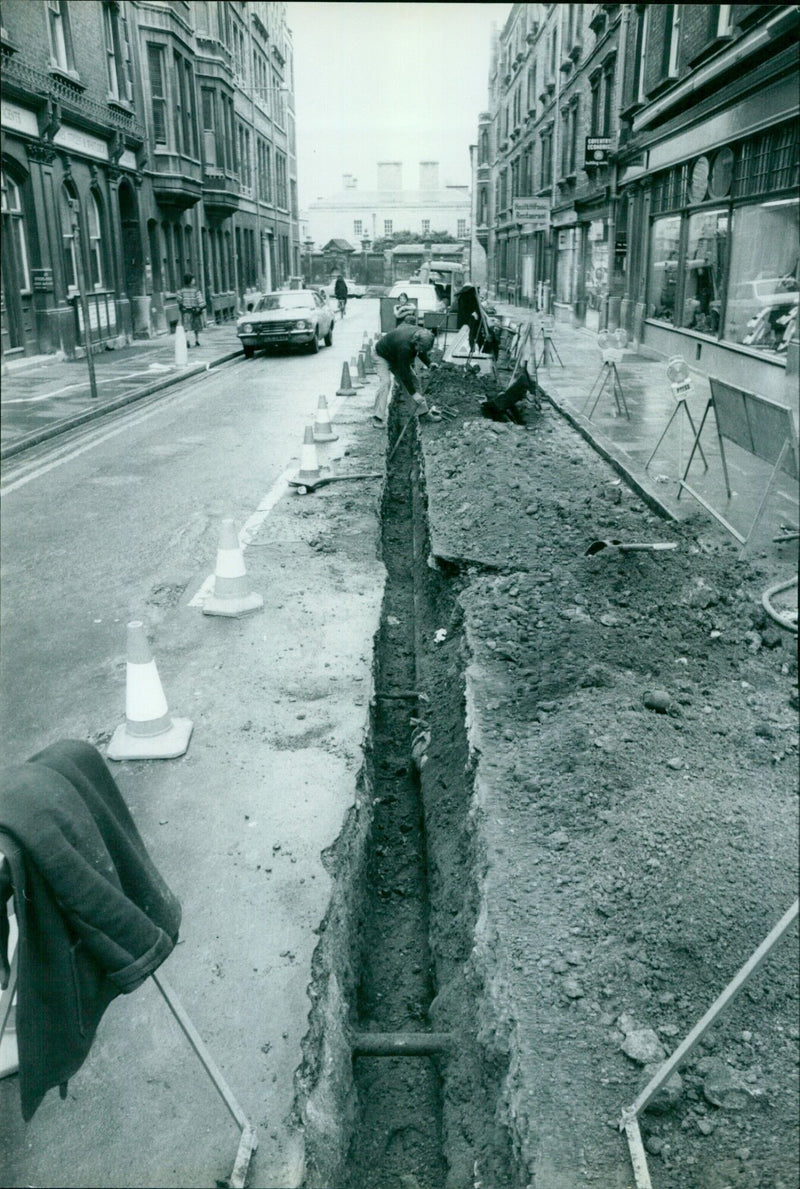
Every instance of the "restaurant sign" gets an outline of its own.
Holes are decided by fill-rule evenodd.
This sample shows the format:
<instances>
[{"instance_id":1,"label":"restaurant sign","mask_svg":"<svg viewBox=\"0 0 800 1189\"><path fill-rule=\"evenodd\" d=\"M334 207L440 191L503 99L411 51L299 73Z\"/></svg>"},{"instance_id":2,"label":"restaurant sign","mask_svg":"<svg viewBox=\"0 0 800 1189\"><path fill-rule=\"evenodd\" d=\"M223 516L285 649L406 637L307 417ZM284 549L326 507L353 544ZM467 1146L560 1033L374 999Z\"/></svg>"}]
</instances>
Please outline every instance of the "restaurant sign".
<instances>
[{"instance_id":1,"label":"restaurant sign","mask_svg":"<svg viewBox=\"0 0 800 1189\"><path fill-rule=\"evenodd\" d=\"M527 197L518 197L513 199L512 221L527 224L526 233L530 234L548 229L550 225L550 202L546 199Z\"/></svg>"}]
</instances>

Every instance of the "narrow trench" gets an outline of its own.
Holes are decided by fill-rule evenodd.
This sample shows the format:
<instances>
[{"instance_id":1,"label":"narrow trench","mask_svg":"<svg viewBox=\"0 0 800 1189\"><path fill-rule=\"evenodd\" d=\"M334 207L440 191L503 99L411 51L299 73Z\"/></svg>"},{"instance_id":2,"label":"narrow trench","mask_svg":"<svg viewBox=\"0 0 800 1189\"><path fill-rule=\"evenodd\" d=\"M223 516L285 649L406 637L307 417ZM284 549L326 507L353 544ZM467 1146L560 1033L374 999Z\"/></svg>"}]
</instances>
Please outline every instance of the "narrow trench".
<instances>
[{"instance_id":1,"label":"narrow trench","mask_svg":"<svg viewBox=\"0 0 800 1189\"><path fill-rule=\"evenodd\" d=\"M387 577L375 668L376 694L372 725L371 767L374 793L373 816L360 935L360 972L355 1010L358 1033L416 1033L430 1031L428 1012L436 990L429 941L429 904L425 830L418 771L412 755L412 718L418 715L417 701L406 694L416 689L412 436L407 432L390 464L383 504L383 554ZM345 1182L352 1189L441 1189L448 1178L442 1140L442 1091L438 1058L431 1056L356 1056L353 1071L358 1105ZM394 442L405 418L393 405L390 441Z\"/></svg>"}]
</instances>

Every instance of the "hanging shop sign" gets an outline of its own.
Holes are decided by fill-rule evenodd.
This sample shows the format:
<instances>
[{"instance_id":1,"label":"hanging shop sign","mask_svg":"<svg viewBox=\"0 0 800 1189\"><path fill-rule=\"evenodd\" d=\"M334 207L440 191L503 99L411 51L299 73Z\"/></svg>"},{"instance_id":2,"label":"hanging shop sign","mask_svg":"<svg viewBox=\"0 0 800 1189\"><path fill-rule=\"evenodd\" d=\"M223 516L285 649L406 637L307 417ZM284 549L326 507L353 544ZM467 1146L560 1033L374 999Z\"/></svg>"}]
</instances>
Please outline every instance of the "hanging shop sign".
<instances>
[{"instance_id":1,"label":"hanging shop sign","mask_svg":"<svg viewBox=\"0 0 800 1189\"><path fill-rule=\"evenodd\" d=\"M609 137L595 137L589 136L585 138L585 154L584 165L606 165L608 162L613 143L613 138Z\"/></svg>"},{"instance_id":2,"label":"hanging shop sign","mask_svg":"<svg viewBox=\"0 0 800 1189\"><path fill-rule=\"evenodd\" d=\"M546 199L527 197L518 197L513 200L512 218L516 222L525 223L527 234L548 230L550 224L550 202Z\"/></svg>"}]
</instances>

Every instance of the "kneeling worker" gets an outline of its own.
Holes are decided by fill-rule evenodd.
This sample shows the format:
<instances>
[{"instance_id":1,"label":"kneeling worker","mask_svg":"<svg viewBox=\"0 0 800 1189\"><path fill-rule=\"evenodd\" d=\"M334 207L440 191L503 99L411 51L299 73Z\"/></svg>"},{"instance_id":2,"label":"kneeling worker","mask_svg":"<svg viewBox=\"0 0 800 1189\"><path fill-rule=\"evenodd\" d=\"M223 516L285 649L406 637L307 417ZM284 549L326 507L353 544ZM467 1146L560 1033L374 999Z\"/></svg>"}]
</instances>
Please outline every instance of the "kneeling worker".
<instances>
[{"instance_id":1,"label":"kneeling worker","mask_svg":"<svg viewBox=\"0 0 800 1189\"><path fill-rule=\"evenodd\" d=\"M383 335L375 346L376 366L379 382L373 413L372 424L377 427L385 426L393 377L397 379L402 388L414 402L417 416L432 416L424 397L418 393L417 381L412 366L414 359L418 358L430 369L431 364L428 354L434 345L434 334L427 329L408 323L402 323L393 330Z\"/></svg>"}]
</instances>

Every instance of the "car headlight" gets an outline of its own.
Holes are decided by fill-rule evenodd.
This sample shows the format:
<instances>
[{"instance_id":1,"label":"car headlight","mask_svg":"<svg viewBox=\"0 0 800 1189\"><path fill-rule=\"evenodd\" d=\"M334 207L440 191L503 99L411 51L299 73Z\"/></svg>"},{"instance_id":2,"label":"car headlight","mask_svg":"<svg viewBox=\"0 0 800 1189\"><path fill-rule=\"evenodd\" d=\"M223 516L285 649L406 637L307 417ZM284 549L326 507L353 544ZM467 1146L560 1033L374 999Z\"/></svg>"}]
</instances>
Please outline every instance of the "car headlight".
<instances>
[{"instance_id":1,"label":"car headlight","mask_svg":"<svg viewBox=\"0 0 800 1189\"><path fill-rule=\"evenodd\" d=\"M303 320L298 320L295 325L296 329L300 330L304 330L308 329L310 325L307 321Z\"/></svg>"},{"instance_id":2,"label":"car headlight","mask_svg":"<svg viewBox=\"0 0 800 1189\"><path fill-rule=\"evenodd\" d=\"M253 333L253 325L250 323L246 323L241 326L241 334L249 334Z\"/></svg>"}]
</instances>

